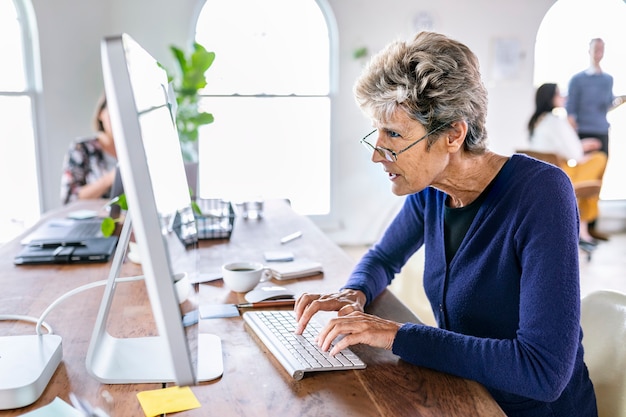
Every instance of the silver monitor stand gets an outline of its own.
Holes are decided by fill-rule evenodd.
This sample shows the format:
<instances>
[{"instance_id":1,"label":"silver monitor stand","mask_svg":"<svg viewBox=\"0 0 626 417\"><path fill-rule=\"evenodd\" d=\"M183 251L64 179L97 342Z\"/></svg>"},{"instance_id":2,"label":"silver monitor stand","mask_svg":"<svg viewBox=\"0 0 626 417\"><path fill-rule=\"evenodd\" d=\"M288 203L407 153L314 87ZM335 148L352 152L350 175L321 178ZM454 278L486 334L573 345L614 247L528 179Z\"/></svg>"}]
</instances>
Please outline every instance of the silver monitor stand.
<instances>
[{"instance_id":1,"label":"silver monitor stand","mask_svg":"<svg viewBox=\"0 0 626 417\"><path fill-rule=\"evenodd\" d=\"M193 367L179 310L173 311L155 310L155 303L151 300L152 309L156 319L171 319L168 330L170 334L154 336L119 338L113 336L105 329L120 270L124 259L132 228L132 224L129 211L124 222L101 303L87 354L86 363L87 370L94 378L103 383L112 384L174 382L180 385L193 385L199 382L212 380L220 377L223 373L221 341L217 335L198 333L197 368ZM172 297L177 297L173 279L169 291L159 291L160 305L172 305ZM184 338L185 346L181 346L181 333ZM169 302L164 302L163 298L170 298Z\"/></svg>"}]
</instances>

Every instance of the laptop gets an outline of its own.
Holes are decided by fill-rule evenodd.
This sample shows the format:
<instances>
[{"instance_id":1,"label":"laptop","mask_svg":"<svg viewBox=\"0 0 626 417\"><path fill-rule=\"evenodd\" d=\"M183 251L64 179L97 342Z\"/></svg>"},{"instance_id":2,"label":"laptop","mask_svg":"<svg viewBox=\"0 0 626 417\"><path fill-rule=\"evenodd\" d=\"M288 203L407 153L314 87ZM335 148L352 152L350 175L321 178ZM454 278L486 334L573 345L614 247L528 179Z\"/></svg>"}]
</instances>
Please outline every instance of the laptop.
<instances>
[{"instance_id":1,"label":"laptop","mask_svg":"<svg viewBox=\"0 0 626 417\"><path fill-rule=\"evenodd\" d=\"M101 231L102 218L98 218L92 216L84 219L68 217L66 218L53 218L45 221L19 242L24 246L36 241L56 241L60 242L75 241L79 241L88 238L100 238L104 237ZM86 210L84 215L89 216Z\"/></svg>"},{"instance_id":2,"label":"laptop","mask_svg":"<svg viewBox=\"0 0 626 417\"><path fill-rule=\"evenodd\" d=\"M38 264L79 263L107 262L114 252L118 240L117 236L104 237L101 230L102 217L81 218L55 218L46 220L33 231L20 241L24 248L14 257L14 265Z\"/></svg>"},{"instance_id":3,"label":"laptop","mask_svg":"<svg viewBox=\"0 0 626 417\"><path fill-rule=\"evenodd\" d=\"M40 225L32 232L23 238L20 242L23 245L27 245L34 241L63 242L78 242L88 238L104 238L101 229L102 219L97 217L97 212L90 210L78 210L70 213L66 218L54 218L46 221ZM111 199L120 195L124 192L122 181L118 166L116 170L113 184L109 193ZM116 219L120 214L120 207L114 204L110 206L109 217Z\"/></svg>"},{"instance_id":4,"label":"laptop","mask_svg":"<svg viewBox=\"0 0 626 417\"><path fill-rule=\"evenodd\" d=\"M88 263L107 262L110 258L115 250L118 239L115 235L111 237L89 238L83 240L63 242L46 240L40 241L33 241L23 247L19 254L14 257L14 264L19 265L54 264Z\"/></svg>"}]
</instances>

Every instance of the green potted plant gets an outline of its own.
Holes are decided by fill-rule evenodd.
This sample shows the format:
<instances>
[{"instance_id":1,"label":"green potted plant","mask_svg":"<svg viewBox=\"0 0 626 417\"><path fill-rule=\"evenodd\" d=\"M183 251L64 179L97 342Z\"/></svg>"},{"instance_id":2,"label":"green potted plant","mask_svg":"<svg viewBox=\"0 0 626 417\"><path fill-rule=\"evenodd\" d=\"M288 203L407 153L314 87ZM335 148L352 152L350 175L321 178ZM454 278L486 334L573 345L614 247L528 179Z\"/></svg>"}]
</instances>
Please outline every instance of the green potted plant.
<instances>
[{"instance_id":1,"label":"green potted plant","mask_svg":"<svg viewBox=\"0 0 626 417\"><path fill-rule=\"evenodd\" d=\"M189 55L185 54L183 50L175 46L170 46L171 51L175 58L178 65L178 71L174 74L168 71L168 77L173 86L176 95L177 105L176 120L184 161L189 162L197 162L197 147L199 127L213 122L215 117L210 113L199 111L199 91L207 85L205 74L212 64L215 58L215 53L207 51L200 43L194 42L193 49Z\"/></svg>"}]
</instances>

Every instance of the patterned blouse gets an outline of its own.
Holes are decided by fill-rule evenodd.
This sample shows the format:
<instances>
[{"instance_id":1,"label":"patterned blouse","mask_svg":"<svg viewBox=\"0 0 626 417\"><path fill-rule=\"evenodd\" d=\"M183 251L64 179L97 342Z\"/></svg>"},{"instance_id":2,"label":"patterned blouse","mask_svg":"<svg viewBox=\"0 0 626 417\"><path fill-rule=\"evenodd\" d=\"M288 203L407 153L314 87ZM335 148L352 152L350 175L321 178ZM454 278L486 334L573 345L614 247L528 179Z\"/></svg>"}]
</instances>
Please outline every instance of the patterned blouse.
<instances>
[{"instance_id":1,"label":"patterned blouse","mask_svg":"<svg viewBox=\"0 0 626 417\"><path fill-rule=\"evenodd\" d=\"M72 143L64 159L60 195L62 203L65 204L78 199L78 190L84 185L92 183L99 179L116 166L117 162L115 158L104 152L97 138L93 137L91 138L79 138ZM108 198L110 193L110 189L101 197Z\"/></svg>"}]
</instances>

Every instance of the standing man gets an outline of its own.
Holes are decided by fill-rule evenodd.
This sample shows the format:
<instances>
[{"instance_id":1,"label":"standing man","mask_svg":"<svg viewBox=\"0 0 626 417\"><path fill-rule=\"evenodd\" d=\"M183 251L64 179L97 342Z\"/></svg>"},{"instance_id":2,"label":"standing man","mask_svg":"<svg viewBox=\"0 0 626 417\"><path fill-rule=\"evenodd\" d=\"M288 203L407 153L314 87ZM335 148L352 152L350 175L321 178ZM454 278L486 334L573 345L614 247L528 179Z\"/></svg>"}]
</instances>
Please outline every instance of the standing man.
<instances>
[{"instance_id":1,"label":"standing man","mask_svg":"<svg viewBox=\"0 0 626 417\"><path fill-rule=\"evenodd\" d=\"M590 67L585 70L574 75L570 81L566 106L569 122L577 132L580 139L591 137L598 138L602 144L601 151L609 155L609 123L607 119L607 113L625 102L625 96L615 97L613 93L613 77L602 71L600 63L604 55L605 43L601 38L595 38L590 41L589 51L590 59ZM608 236L595 230L595 220L589 223L589 234L597 240L608 240Z\"/></svg>"}]
</instances>

